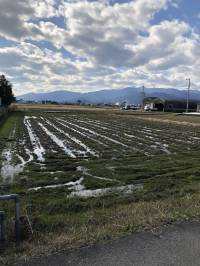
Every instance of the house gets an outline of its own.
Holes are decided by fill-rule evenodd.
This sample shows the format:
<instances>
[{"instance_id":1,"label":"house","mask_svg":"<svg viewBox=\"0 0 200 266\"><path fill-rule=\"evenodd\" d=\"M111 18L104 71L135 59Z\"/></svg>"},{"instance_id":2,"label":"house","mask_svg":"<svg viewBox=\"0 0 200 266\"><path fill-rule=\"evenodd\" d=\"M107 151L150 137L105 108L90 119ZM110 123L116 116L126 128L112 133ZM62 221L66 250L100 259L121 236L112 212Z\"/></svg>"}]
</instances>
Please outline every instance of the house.
<instances>
[{"instance_id":1,"label":"house","mask_svg":"<svg viewBox=\"0 0 200 266\"><path fill-rule=\"evenodd\" d=\"M148 111L155 111L174 112L185 112L187 107L187 101L185 100L168 100L162 99L158 97L148 97L144 98L144 111L145 109ZM189 102L189 106L188 111L191 112L196 112L197 110L198 104L199 102L194 100L190 100ZM199 109L200 111L200 108Z\"/></svg>"}]
</instances>

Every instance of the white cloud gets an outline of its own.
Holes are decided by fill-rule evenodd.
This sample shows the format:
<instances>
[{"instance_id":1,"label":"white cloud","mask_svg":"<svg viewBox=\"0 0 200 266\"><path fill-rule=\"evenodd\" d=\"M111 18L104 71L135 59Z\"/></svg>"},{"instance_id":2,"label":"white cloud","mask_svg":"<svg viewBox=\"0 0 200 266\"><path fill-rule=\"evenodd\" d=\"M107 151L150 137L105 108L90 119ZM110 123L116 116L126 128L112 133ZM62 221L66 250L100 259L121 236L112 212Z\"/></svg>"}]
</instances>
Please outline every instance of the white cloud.
<instances>
[{"instance_id":1,"label":"white cloud","mask_svg":"<svg viewBox=\"0 0 200 266\"><path fill-rule=\"evenodd\" d=\"M37 0L33 1L27 0L14 1L10 0L0 0L0 36L16 42L10 47L0 47L0 71L8 75L14 83L18 94L30 90L48 90L63 89L85 91L107 88L120 88L133 85L140 86L144 84L148 86L157 86L170 87L184 84L186 75L192 78L196 86L200 85L198 80L200 65L200 38L191 25L179 20L165 20L152 25L152 20L160 10L166 10L170 4L178 8L178 1L166 0L136 0L125 3L117 3L107 0L91 1L81 0ZM51 43L50 47L42 42L43 41Z\"/></svg>"},{"instance_id":2,"label":"white cloud","mask_svg":"<svg viewBox=\"0 0 200 266\"><path fill-rule=\"evenodd\" d=\"M33 32L30 30L29 23L31 20L35 20L37 18L48 18L53 17L58 15L58 11L55 7L56 3L54 0L33 0L35 1L27 0L20 0L16 1L10 0L0 0L0 36L8 39L15 40L19 40L32 38L32 35L34 35L34 30Z\"/></svg>"},{"instance_id":3,"label":"white cloud","mask_svg":"<svg viewBox=\"0 0 200 266\"><path fill-rule=\"evenodd\" d=\"M56 1L54 0L35 0L31 2L31 6L33 7L35 11L34 16L37 17L44 18L48 18L56 16L58 16L58 10L56 8Z\"/></svg>"},{"instance_id":4,"label":"white cloud","mask_svg":"<svg viewBox=\"0 0 200 266\"><path fill-rule=\"evenodd\" d=\"M67 49L74 53L84 56L89 60L91 60L97 64L110 65L118 67L124 65L130 65L130 61L132 53L126 46L128 44L134 44L137 40L139 30L140 31L146 31L150 21L156 12L163 8L167 8L168 0L162 0L155 1L149 0L136 0L125 4L119 4L109 5L102 2L96 2L80 1L76 3L64 3L60 8L60 12L66 19L66 32L67 36L64 45Z\"/></svg>"},{"instance_id":5,"label":"white cloud","mask_svg":"<svg viewBox=\"0 0 200 266\"><path fill-rule=\"evenodd\" d=\"M18 39L28 34L28 32L25 26L24 22L34 11L27 2L26 0L17 1L7 0L0 0L0 36L6 37L12 39Z\"/></svg>"},{"instance_id":6,"label":"white cloud","mask_svg":"<svg viewBox=\"0 0 200 266\"><path fill-rule=\"evenodd\" d=\"M188 33L190 29L186 23L176 21L165 21L161 22L161 24L150 27L148 33L148 37L142 37L138 44L132 47L134 54L134 59L133 61L135 66L142 65L146 64L152 60L161 58L162 62L166 62L166 58L172 56L173 58L175 53L180 52L177 48L184 42L184 34ZM155 62L158 63L158 61Z\"/></svg>"}]
</instances>

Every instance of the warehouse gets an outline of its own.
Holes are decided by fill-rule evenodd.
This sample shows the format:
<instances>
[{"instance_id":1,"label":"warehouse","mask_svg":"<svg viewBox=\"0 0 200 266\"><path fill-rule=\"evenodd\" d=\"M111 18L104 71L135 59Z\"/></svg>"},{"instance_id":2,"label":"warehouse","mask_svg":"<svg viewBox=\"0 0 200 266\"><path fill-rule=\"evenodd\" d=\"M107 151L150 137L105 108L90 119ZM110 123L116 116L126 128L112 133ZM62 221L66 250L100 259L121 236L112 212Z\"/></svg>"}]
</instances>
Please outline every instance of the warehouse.
<instances>
[{"instance_id":1,"label":"warehouse","mask_svg":"<svg viewBox=\"0 0 200 266\"><path fill-rule=\"evenodd\" d=\"M185 100L168 100L162 99L158 97L146 97L144 100L144 110L149 111L155 111L174 112L185 112L187 107L187 101ZM190 100L189 102L189 106L188 111L191 112L196 112L197 110L198 101Z\"/></svg>"}]
</instances>

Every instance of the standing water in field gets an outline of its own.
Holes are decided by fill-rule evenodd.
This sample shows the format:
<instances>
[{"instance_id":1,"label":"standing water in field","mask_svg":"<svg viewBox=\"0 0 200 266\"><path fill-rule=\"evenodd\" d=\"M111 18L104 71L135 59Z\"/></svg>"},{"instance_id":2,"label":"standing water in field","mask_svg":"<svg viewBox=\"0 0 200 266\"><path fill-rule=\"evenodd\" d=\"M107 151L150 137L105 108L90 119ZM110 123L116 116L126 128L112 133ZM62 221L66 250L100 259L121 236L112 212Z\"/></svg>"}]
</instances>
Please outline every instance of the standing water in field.
<instances>
[{"instance_id":1,"label":"standing water in field","mask_svg":"<svg viewBox=\"0 0 200 266\"><path fill-rule=\"evenodd\" d=\"M13 148L11 144L12 143L9 143L9 147L5 148L2 153L1 157L2 157L1 173L1 177L2 175L4 181L9 180L7 181L12 182L15 175L23 171L23 163L24 162L23 157L22 159L20 155L18 158L22 161L22 163L17 165L12 164L13 155L12 152ZM11 134L10 133L10 138L13 138L15 134L15 128Z\"/></svg>"},{"instance_id":2,"label":"standing water in field","mask_svg":"<svg viewBox=\"0 0 200 266\"><path fill-rule=\"evenodd\" d=\"M19 164L14 165L12 162L13 158L13 153L12 155L11 147L6 149L2 152L2 159L3 157L1 171L1 176L2 176L4 181L8 180L6 181L12 182L15 175L16 175L23 171L24 167L26 163L21 156L18 155L17 157L21 160L21 163Z\"/></svg>"},{"instance_id":3,"label":"standing water in field","mask_svg":"<svg viewBox=\"0 0 200 266\"><path fill-rule=\"evenodd\" d=\"M25 151L29 158L26 162L23 157L16 153L16 151L14 145L12 145L12 142L9 142L9 145L3 151L1 155L2 160L1 169L1 175L3 179L3 181L6 181L12 183L15 176L22 172L23 172L24 168L26 164L33 160L33 157L29 149L25 147ZM10 138L14 138L15 134L15 129L14 129L10 136ZM14 159L18 159L16 160L20 162L18 163L14 163Z\"/></svg>"}]
</instances>

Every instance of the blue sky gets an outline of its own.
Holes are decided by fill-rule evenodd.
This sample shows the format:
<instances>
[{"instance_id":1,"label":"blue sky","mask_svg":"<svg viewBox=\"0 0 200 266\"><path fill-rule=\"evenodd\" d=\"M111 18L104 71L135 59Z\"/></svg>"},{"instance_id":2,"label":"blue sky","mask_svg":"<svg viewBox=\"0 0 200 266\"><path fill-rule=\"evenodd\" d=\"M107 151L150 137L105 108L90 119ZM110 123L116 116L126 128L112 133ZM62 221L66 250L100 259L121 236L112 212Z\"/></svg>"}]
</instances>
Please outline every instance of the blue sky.
<instances>
[{"instance_id":1,"label":"blue sky","mask_svg":"<svg viewBox=\"0 0 200 266\"><path fill-rule=\"evenodd\" d=\"M171 6L166 10L164 11L162 10L156 15L154 21L153 19L153 23L158 23L163 20L166 19L166 20L177 19L184 21L194 27L197 27L197 30L199 30L200 22L199 16L200 12L200 1L192 0L181 0L177 1L177 8Z\"/></svg>"},{"instance_id":2,"label":"blue sky","mask_svg":"<svg viewBox=\"0 0 200 266\"><path fill-rule=\"evenodd\" d=\"M134 0L130 1L124 0L36 0L22 0L18 1L8 0L0 0L0 73L4 74L12 81L16 95L31 92L39 92L59 90L66 90L82 92L113 88L117 89L129 86L139 87L140 86L185 89L186 85L186 78L191 77L193 89L200 89L200 1L194 0Z\"/></svg>"}]
</instances>

